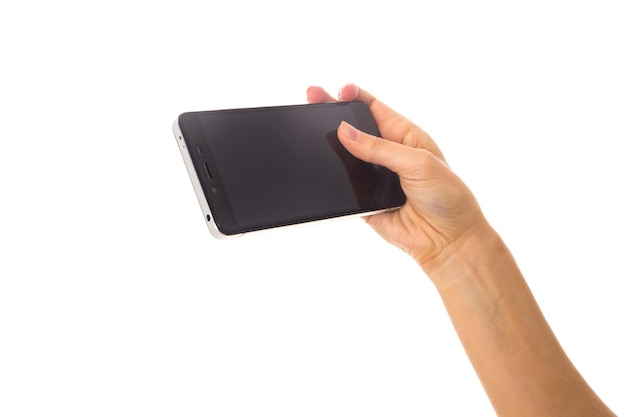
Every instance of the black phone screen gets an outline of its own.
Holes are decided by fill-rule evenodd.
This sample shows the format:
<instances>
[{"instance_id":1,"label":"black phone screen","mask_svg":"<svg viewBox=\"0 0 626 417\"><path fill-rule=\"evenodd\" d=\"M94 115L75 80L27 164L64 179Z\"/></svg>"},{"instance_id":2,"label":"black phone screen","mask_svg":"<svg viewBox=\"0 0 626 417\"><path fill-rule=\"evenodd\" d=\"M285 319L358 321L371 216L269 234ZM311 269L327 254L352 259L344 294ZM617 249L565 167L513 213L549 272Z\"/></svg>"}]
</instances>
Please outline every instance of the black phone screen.
<instances>
[{"instance_id":1,"label":"black phone screen","mask_svg":"<svg viewBox=\"0 0 626 417\"><path fill-rule=\"evenodd\" d=\"M193 162L218 228L225 234L231 234L395 207L404 204L405 199L396 174L383 167L361 161L348 153L338 140L336 131L342 119L366 132L378 135L378 131L367 106L360 102L350 102L184 113L179 119L179 124L189 147Z\"/></svg>"}]
</instances>

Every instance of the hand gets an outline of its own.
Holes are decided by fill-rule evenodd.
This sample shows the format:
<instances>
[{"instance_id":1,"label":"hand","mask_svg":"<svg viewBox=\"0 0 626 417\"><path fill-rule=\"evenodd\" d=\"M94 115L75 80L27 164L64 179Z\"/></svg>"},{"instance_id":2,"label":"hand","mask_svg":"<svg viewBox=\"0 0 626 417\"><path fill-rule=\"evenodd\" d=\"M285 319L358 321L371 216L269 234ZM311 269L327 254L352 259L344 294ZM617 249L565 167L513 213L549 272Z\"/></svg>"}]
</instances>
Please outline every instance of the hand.
<instances>
[{"instance_id":1,"label":"hand","mask_svg":"<svg viewBox=\"0 0 626 417\"><path fill-rule=\"evenodd\" d=\"M387 167L397 173L407 198L405 205L398 210L370 216L366 221L385 239L408 252L422 267L436 287L462 343L498 415L552 416L557 409L562 416L615 416L591 389L566 356L542 314L511 254L502 240L486 221L473 195L468 188L449 168L436 144L423 130L387 107L371 95L353 85L346 85L339 91L339 101L361 100L369 106L382 136L378 138L359 131L343 121L338 130L338 138L348 151L360 159ZM307 89L308 101L312 103L334 101L332 97L318 86Z\"/></svg>"},{"instance_id":2,"label":"hand","mask_svg":"<svg viewBox=\"0 0 626 417\"><path fill-rule=\"evenodd\" d=\"M406 204L398 210L369 216L366 220L384 239L407 252L423 267L435 260L441 261L462 244L464 240L488 225L471 191L449 168L440 150L430 136L415 124L389 108L367 92L349 83L341 89L338 96L340 101L361 100L369 106L382 136L381 138L364 133L343 121L338 129L338 138L348 151L362 160L384 166L397 173L407 198ZM308 87L307 98L310 103L337 101L320 87Z\"/></svg>"}]
</instances>

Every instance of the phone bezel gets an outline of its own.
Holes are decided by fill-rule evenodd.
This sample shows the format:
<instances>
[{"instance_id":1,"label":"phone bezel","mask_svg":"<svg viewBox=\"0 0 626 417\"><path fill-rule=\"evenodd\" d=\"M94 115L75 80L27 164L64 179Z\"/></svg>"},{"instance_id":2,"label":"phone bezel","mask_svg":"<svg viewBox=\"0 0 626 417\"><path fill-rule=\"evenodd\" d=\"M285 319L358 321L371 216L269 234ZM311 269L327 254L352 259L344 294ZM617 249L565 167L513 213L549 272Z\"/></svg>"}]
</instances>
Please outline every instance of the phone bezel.
<instances>
[{"instance_id":1,"label":"phone bezel","mask_svg":"<svg viewBox=\"0 0 626 417\"><path fill-rule=\"evenodd\" d=\"M190 153L188 145L179 123L179 118L176 118L172 126L173 131L187 171L202 212L205 221L211 234L218 239L226 239L239 237L244 235L244 233L232 234L227 234L222 232L216 223L213 213L210 207L197 171Z\"/></svg>"}]
</instances>

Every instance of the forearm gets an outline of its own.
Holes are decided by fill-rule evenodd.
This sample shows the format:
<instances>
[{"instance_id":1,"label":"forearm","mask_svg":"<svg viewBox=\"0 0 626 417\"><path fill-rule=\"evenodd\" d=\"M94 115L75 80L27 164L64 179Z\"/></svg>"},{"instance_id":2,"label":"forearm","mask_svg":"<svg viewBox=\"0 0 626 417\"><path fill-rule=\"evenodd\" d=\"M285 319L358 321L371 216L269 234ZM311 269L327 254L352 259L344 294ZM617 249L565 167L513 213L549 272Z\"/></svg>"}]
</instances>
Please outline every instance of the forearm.
<instances>
[{"instance_id":1,"label":"forearm","mask_svg":"<svg viewBox=\"0 0 626 417\"><path fill-rule=\"evenodd\" d=\"M614 416L594 393L570 362L548 325L512 256L498 235L486 224L482 231L460 243L442 258L423 266L438 290L463 345L496 411L499 416Z\"/></svg>"}]
</instances>

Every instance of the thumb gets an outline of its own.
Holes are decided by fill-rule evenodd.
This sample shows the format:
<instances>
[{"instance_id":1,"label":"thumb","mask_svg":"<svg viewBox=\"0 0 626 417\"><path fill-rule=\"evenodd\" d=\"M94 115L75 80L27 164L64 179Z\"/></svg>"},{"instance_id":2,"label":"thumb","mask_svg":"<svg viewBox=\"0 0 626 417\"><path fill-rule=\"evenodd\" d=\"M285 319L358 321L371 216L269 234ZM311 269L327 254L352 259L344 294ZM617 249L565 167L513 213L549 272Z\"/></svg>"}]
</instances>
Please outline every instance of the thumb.
<instances>
[{"instance_id":1,"label":"thumb","mask_svg":"<svg viewBox=\"0 0 626 417\"><path fill-rule=\"evenodd\" d=\"M404 145L362 132L346 122L342 121L337 131L338 137L343 146L353 155L361 160L383 166L399 174L411 167L415 167L415 156L412 151L418 150Z\"/></svg>"}]
</instances>

